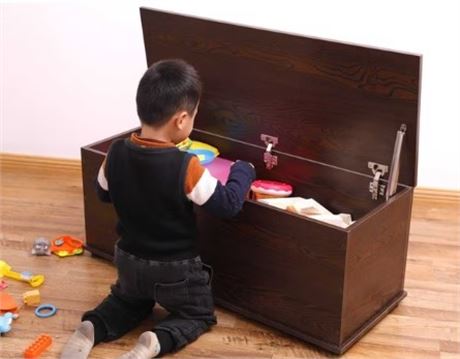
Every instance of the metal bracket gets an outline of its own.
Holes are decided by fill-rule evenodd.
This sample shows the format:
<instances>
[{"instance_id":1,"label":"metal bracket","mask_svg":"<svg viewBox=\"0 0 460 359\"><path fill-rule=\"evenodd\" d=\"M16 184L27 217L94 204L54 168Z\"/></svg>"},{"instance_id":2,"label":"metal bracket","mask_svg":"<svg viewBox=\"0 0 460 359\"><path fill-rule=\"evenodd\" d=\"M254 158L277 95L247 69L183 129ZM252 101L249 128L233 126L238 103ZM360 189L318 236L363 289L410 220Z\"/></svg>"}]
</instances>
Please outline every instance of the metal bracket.
<instances>
[{"instance_id":1,"label":"metal bracket","mask_svg":"<svg viewBox=\"0 0 460 359\"><path fill-rule=\"evenodd\" d=\"M388 171L388 166L380 164L373 162L368 162L368 166L372 171L374 175L373 182L372 180L369 184L369 192L371 192L373 201L374 200L378 200L378 196L384 196L385 194L385 184L378 183L380 182L380 178L384 176Z\"/></svg>"},{"instance_id":2,"label":"metal bracket","mask_svg":"<svg viewBox=\"0 0 460 359\"><path fill-rule=\"evenodd\" d=\"M274 147L278 144L278 138L276 137L264 134L261 134L260 138L264 142L267 147L264 153L263 159L267 169L271 169L278 164L278 158L277 156L272 154L271 152Z\"/></svg>"},{"instance_id":3,"label":"metal bracket","mask_svg":"<svg viewBox=\"0 0 460 359\"><path fill-rule=\"evenodd\" d=\"M400 128L397 132L394 148L391 166L389 175L387 192L386 193L386 200L388 200L396 191L398 183L400 167L400 159L402 144L407 127L406 124L402 124Z\"/></svg>"}]
</instances>

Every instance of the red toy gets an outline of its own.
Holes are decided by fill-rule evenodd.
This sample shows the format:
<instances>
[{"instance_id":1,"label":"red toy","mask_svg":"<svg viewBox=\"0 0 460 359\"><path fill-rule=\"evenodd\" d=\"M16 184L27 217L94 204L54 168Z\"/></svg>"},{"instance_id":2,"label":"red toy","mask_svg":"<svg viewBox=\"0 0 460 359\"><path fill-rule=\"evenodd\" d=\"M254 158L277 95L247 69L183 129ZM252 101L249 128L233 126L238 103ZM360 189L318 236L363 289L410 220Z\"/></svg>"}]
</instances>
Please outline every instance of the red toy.
<instances>
[{"instance_id":1,"label":"red toy","mask_svg":"<svg viewBox=\"0 0 460 359\"><path fill-rule=\"evenodd\" d=\"M254 199L270 198L274 198L287 197L292 194L292 186L286 183L274 181L266 180L257 180L252 183L251 188L253 195Z\"/></svg>"},{"instance_id":2,"label":"red toy","mask_svg":"<svg viewBox=\"0 0 460 359\"><path fill-rule=\"evenodd\" d=\"M68 235L63 235L52 240L51 245L51 252L56 255L60 257L64 257L69 256L83 254L83 241Z\"/></svg>"},{"instance_id":3,"label":"red toy","mask_svg":"<svg viewBox=\"0 0 460 359\"><path fill-rule=\"evenodd\" d=\"M40 356L52 343L52 339L49 335L43 334L42 334L25 350L24 354L24 358L35 358Z\"/></svg>"},{"instance_id":4,"label":"red toy","mask_svg":"<svg viewBox=\"0 0 460 359\"><path fill-rule=\"evenodd\" d=\"M17 313L19 309L19 307L15 300L10 294L5 291L1 291L0 294L0 315L9 312L13 313Z\"/></svg>"}]
</instances>

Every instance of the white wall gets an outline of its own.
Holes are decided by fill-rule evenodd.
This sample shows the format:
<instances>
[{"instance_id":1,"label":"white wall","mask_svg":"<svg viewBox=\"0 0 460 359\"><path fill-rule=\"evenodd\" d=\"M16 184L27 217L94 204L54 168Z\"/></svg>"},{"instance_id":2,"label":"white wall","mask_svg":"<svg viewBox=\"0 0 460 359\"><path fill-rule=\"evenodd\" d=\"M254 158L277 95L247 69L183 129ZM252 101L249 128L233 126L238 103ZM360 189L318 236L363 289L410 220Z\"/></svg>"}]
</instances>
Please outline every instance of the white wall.
<instances>
[{"instance_id":1,"label":"white wall","mask_svg":"<svg viewBox=\"0 0 460 359\"><path fill-rule=\"evenodd\" d=\"M455 0L423 1L397 0L375 1L364 0L280 1L206 1L153 0L149 1L41 1L19 1L2 4L2 66L1 143L0 151L6 152L69 158L78 158L80 146L137 125L134 98L138 80L146 67L138 6L142 5L192 15L258 27L423 54L423 70L419 162L419 186L460 189L460 108L460 2Z\"/></svg>"}]
</instances>

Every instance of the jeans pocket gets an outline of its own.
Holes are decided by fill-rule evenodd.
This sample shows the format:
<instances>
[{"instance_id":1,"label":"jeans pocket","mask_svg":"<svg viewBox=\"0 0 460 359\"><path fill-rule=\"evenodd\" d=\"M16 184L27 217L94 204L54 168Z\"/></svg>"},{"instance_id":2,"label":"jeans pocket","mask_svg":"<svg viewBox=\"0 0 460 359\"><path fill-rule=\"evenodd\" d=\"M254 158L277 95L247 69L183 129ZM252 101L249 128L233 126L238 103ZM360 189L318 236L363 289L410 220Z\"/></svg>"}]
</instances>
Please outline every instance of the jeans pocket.
<instances>
[{"instance_id":1,"label":"jeans pocket","mask_svg":"<svg viewBox=\"0 0 460 359\"><path fill-rule=\"evenodd\" d=\"M177 282L169 283L158 283L160 282L154 284L154 293L155 301L168 310L171 311L171 309L179 308L185 304L189 302L189 281L186 277L186 279Z\"/></svg>"},{"instance_id":2,"label":"jeans pocket","mask_svg":"<svg viewBox=\"0 0 460 359\"><path fill-rule=\"evenodd\" d=\"M205 272L206 272L208 277L206 285L207 284L210 288L212 285L213 274L214 274L212 266L211 266L207 264L202 262L202 267Z\"/></svg>"}]
</instances>

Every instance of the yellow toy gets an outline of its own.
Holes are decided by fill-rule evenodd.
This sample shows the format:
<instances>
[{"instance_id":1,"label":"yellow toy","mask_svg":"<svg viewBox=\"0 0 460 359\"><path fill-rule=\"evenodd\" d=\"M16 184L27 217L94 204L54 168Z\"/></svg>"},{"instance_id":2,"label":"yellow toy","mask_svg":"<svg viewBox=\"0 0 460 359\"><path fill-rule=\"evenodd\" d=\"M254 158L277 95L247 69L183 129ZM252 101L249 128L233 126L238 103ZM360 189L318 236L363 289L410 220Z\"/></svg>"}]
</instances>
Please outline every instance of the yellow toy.
<instances>
[{"instance_id":1,"label":"yellow toy","mask_svg":"<svg viewBox=\"0 0 460 359\"><path fill-rule=\"evenodd\" d=\"M185 151L197 155L201 164L205 165L210 163L220 154L217 148L206 143L198 141L194 141L189 138L187 138L175 146L181 150L181 151Z\"/></svg>"},{"instance_id":2,"label":"yellow toy","mask_svg":"<svg viewBox=\"0 0 460 359\"><path fill-rule=\"evenodd\" d=\"M192 140L190 138L186 138L186 139L176 145L176 147L180 149L182 151L187 151L190 147L192 144Z\"/></svg>"},{"instance_id":3,"label":"yellow toy","mask_svg":"<svg viewBox=\"0 0 460 359\"><path fill-rule=\"evenodd\" d=\"M27 272L20 273L12 271L11 266L4 261L0 259L0 278L4 276L13 279L29 283L33 287L38 287L43 283L45 279L43 275L33 275Z\"/></svg>"},{"instance_id":4,"label":"yellow toy","mask_svg":"<svg viewBox=\"0 0 460 359\"><path fill-rule=\"evenodd\" d=\"M31 306L39 305L40 303L40 293L38 289L37 289L35 290L34 290L23 293L23 300L26 305L33 305Z\"/></svg>"},{"instance_id":5,"label":"yellow toy","mask_svg":"<svg viewBox=\"0 0 460 359\"><path fill-rule=\"evenodd\" d=\"M204 165L211 163L216 157L220 154L217 148L208 144L198 141L192 141L191 145L190 146L186 151L189 153L195 154L198 158L201 164Z\"/></svg>"},{"instance_id":6,"label":"yellow toy","mask_svg":"<svg viewBox=\"0 0 460 359\"><path fill-rule=\"evenodd\" d=\"M83 241L68 235L63 235L52 240L51 247L51 252L56 255L60 257L64 257L82 254L83 252Z\"/></svg>"}]
</instances>

